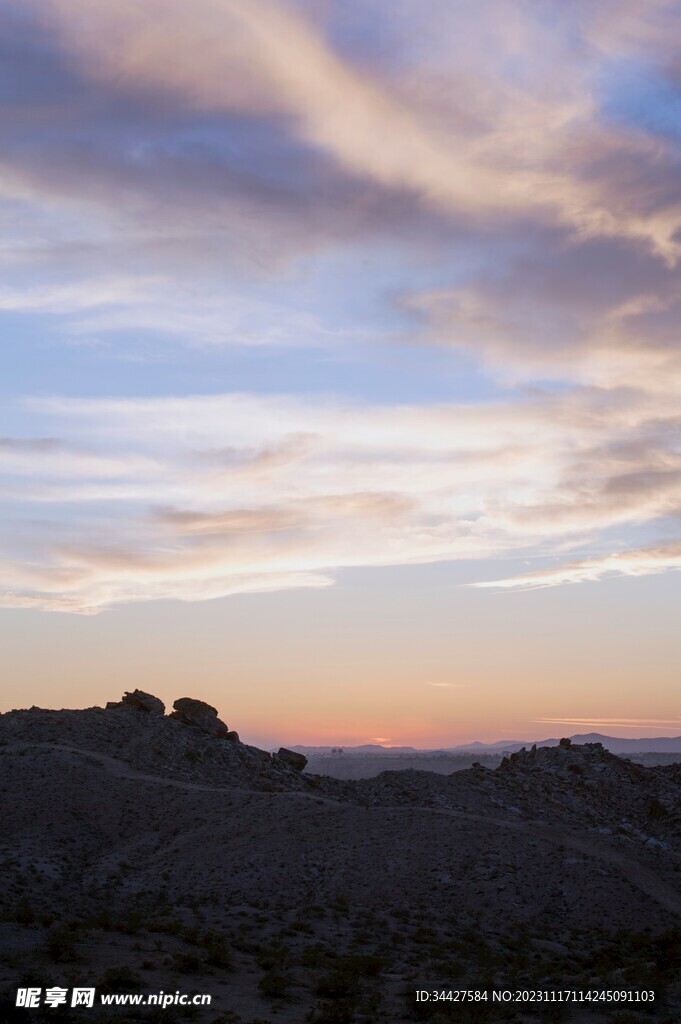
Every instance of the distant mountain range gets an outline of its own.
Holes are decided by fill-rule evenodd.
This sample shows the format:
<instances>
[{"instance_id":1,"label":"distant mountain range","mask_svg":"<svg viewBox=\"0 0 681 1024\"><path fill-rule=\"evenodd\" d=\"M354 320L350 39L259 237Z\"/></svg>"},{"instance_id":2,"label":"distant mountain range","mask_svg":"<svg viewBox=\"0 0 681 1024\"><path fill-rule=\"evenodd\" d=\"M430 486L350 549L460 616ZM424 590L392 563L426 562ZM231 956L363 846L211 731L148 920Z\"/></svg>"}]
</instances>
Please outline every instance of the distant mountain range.
<instances>
[{"instance_id":1,"label":"distant mountain range","mask_svg":"<svg viewBox=\"0 0 681 1024\"><path fill-rule=\"evenodd\" d=\"M530 748L535 741L537 747L550 747L559 745L559 738L550 738L540 741L502 740L490 743L484 743L477 741L448 748L426 749L419 749L412 746L399 746L391 747L378 744L369 744L341 747L345 755L381 755L418 753L422 754L465 753L496 753L513 752L525 747ZM599 742L608 750L616 754L651 753L681 753L681 736L674 737L628 738L612 737L598 733L574 734L570 738L573 743L580 744ZM329 754L338 748L327 746L316 746L294 745L291 749L303 753L307 756L321 756Z\"/></svg>"},{"instance_id":2,"label":"distant mountain range","mask_svg":"<svg viewBox=\"0 0 681 1024\"><path fill-rule=\"evenodd\" d=\"M302 753L308 756L331 754L339 749L348 754L378 754L383 755L387 754L420 753L431 752L430 750L426 751L410 746L385 746L378 744L365 744L357 746L319 746L291 745L289 749Z\"/></svg>"}]
</instances>

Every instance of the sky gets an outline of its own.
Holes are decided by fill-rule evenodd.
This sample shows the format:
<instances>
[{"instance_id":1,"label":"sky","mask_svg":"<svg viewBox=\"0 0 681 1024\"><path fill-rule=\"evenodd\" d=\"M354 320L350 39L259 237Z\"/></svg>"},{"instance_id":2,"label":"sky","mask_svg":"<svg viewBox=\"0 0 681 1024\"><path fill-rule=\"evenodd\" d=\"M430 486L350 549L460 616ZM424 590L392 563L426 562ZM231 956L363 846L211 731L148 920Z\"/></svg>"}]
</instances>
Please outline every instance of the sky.
<instances>
[{"instance_id":1,"label":"sky","mask_svg":"<svg viewBox=\"0 0 681 1024\"><path fill-rule=\"evenodd\" d=\"M681 551L681 7L678 0L544 0L256 0L4 0L0 22L0 707L99 705L129 689L205 699L249 742L439 745L596 731L623 736L681 735L679 593Z\"/></svg>"}]
</instances>

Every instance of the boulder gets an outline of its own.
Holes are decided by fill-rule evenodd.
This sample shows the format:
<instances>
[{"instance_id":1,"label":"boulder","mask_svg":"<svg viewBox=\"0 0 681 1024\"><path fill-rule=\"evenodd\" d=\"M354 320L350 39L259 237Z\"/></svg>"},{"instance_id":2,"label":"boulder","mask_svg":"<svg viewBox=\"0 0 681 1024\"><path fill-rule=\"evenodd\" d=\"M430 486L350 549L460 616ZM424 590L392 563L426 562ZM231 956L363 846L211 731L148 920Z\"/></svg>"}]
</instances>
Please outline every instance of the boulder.
<instances>
[{"instance_id":1,"label":"boulder","mask_svg":"<svg viewBox=\"0 0 681 1024\"><path fill-rule=\"evenodd\" d=\"M217 709L202 701L187 697L176 699L173 705L175 710L171 713L171 717L211 735L219 737L226 738L229 732L228 728L217 716Z\"/></svg>"},{"instance_id":2,"label":"boulder","mask_svg":"<svg viewBox=\"0 0 681 1024\"><path fill-rule=\"evenodd\" d=\"M282 747L278 751L276 757L288 767L301 773L307 764L307 758L301 754Z\"/></svg>"},{"instance_id":3,"label":"boulder","mask_svg":"<svg viewBox=\"0 0 681 1024\"><path fill-rule=\"evenodd\" d=\"M107 702L106 709L125 707L151 714L163 716L165 713L165 705L161 700L153 695L137 689L131 692L126 691L120 702Z\"/></svg>"},{"instance_id":4,"label":"boulder","mask_svg":"<svg viewBox=\"0 0 681 1024\"><path fill-rule=\"evenodd\" d=\"M238 733L234 730L229 730L225 736L228 741L235 743L239 743L240 741Z\"/></svg>"}]
</instances>

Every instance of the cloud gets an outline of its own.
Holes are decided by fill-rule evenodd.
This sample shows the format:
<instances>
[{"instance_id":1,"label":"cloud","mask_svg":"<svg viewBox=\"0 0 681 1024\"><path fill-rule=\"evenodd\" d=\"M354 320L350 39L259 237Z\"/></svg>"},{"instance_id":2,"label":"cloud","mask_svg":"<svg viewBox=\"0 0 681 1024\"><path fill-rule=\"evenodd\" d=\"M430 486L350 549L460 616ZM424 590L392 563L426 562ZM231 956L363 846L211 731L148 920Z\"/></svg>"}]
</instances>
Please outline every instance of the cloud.
<instances>
[{"instance_id":1,"label":"cloud","mask_svg":"<svg viewBox=\"0 0 681 1024\"><path fill-rule=\"evenodd\" d=\"M664 199L654 208L641 208L613 186L623 160L652 157L647 139L597 124L591 79L598 67L581 48L578 64L567 33L561 36L527 10L513 9L515 34L501 39L495 30L496 20L508 21L508 5L491 4L484 14L465 5L454 14L443 4L431 4L442 34L467 71L439 82L440 109L422 109L429 89L411 87L416 71L401 79L362 68L331 48L321 27L302 16L293 6L268 0L255 9L232 0L216 5L203 0L190 14L180 0L156 0L145 5L97 0L86 5L67 0L50 0L47 7L65 47L82 71L94 79L170 97L188 109L287 118L302 141L333 157L340 167L388 189L409 189L440 210L470 217L534 217L563 224L582 234L641 237L670 259L678 255L674 233L681 220L680 203ZM499 74L499 48L508 50L509 38L516 59L532 57L534 76L530 83ZM549 64L535 58L539 44L552 54ZM440 107L448 85L455 99L444 112ZM179 41L191 58L177 60ZM466 44L475 52L480 68L466 55ZM584 170L595 165L602 169L598 178Z\"/></svg>"},{"instance_id":2,"label":"cloud","mask_svg":"<svg viewBox=\"0 0 681 1024\"><path fill-rule=\"evenodd\" d=\"M0 437L0 453L4 452L12 454L17 453L21 454L32 453L53 455L64 448L64 443L61 439L49 437L43 438L24 438Z\"/></svg>"},{"instance_id":3,"label":"cloud","mask_svg":"<svg viewBox=\"0 0 681 1024\"><path fill-rule=\"evenodd\" d=\"M91 481L108 478L114 480L125 479L132 482L134 478L152 480L159 470L154 458L141 456L131 452L119 453L97 450L77 442L67 441L59 437L27 438L0 437L0 470L7 481L16 476L20 478L31 477L43 486L56 479L69 479L80 482L84 479Z\"/></svg>"},{"instance_id":4,"label":"cloud","mask_svg":"<svg viewBox=\"0 0 681 1024\"><path fill-rule=\"evenodd\" d=\"M456 286L402 294L401 306L421 323L422 340L459 349L479 359L490 374L507 383L557 381L586 387L643 389L675 395L681 375L681 347L677 326L681 309L678 298L681 270L667 266L647 250L614 240L589 240L567 247L561 242L544 237L529 244L513 259L497 266L492 274L488 268Z\"/></svg>"},{"instance_id":5,"label":"cloud","mask_svg":"<svg viewBox=\"0 0 681 1024\"><path fill-rule=\"evenodd\" d=\"M500 580L480 582L471 585L479 588L530 589L555 586L568 583L594 582L608 577L649 575L681 569L681 542L672 542L661 546L614 553L605 557L597 557L566 563L556 568L542 570Z\"/></svg>"},{"instance_id":6,"label":"cloud","mask_svg":"<svg viewBox=\"0 0 681 1024\"><path fill-rule=\"evenodd\" d=\"M233 573L222 577L192 581L185 578L145 580L136 581L132 576L126 584L115 578L96 584L70 588L54 586L54 578L46 576L37 593L26 589L0 589L0 608L19 608L84 615L93 615L116 604L155 600L205 601L214 598L244 594L266 593L299 588L317 588L329 586L333 582L330 577L312 573L268 573L241 575Z\"/></svg>"},{"instance_id":7,"label":"cloud","mask_svg":"<svg viewBox=\"0 0 681 1024\"><path fill-rule=\"evenodd\" d=\"M611 718L592 718L588 719L582 718L540 718L532 721L537 723L548 724L568 724L583 728L587 727L602 728L628 728L632 729L668 726L674 728L681 728L681 718L663 719L648 719L640 718L636 719L626 718L615 719Z\"/></svg>"},{"instance_id":8,"label":"cloud","mask_svg":"<svg viewBox=\"0 0 681 1024\"><path fill-rule=\"evenodd\" d=\"M111 351L125 332L135 332L134 345L142 354L149 336L195 346L233 346L326 347L343 342L348 332L326 322L301 288L290 287L292 268L310 255L376 238L438 237L436 217L423 215L416 200L399 189L391 191L340 170L333 159L289 131L286 117L239 110L212 114L194 110L163 91L151 94L118 73L105 80L86 71L57 33L46 4L10 4L0 15L0 28L5 39L0 85L5 100L0 118L4 142L0 159L0 262L3 272L0 311L45 316L71 342L86 344L103 340ZM101 28L105 10L93 8L94 28ZM275 294L271 281L283 284ZM239 67L244 56L236 46Z\"/></svg>"},{"instance_id":9,"label":"cloud","mask_svg":"<svg viewBox=\"0 0 681 1024\"><path fill-rule=\"evenodd\" d=\"M632 57L653 56L663 65L672 62L677 55L678 49L679 9L675 0L651 0L644 4L637 0L608 0L597 7L579 1L583 11L588 8L589 15L586 34L590 42L609 57L618 56Z\"/></svg>"},{"instance_id":10,"label":"cloud","mask_svg":"<svg viewBox=\"0 0 681 1024\"><path fill-rule=\"evenodd\" d=\"M216 514L201 513L174 509L160 510L157 515L158 521L175 529L184 535L191 536L230 536L248 534L272 533L284 530L300 529L305 521L301 515L297 515L291 510L255 509L236 509Z\"/></svg>"},{"instance_id":11,"label":"cloud","mask_svg":"<svg viewBox=\"0 0 681 1024\"><path fill-rule=\"evenodd\" d=\"M328 398L231 394L175 398L111 399L33 398L26 404L39 435L0 446L0 456L12 459L2 488L5 556L1 574L4 602L90 612L123 602L174 598L191 601L244 592L330 584L341 569L513 556L533 557L597 544L599 536L618 530L621 542L635 539L681 505L676 449L667 443L664 408L646 398L583 392L494 402L436 406L377 406ZM483 586L534 586L660 571L681 565L681 547L674 543L611 556L583 558L564 566ZM45 446L45 438L59 438L59 444Z\"/></svg>"}]
</instances>

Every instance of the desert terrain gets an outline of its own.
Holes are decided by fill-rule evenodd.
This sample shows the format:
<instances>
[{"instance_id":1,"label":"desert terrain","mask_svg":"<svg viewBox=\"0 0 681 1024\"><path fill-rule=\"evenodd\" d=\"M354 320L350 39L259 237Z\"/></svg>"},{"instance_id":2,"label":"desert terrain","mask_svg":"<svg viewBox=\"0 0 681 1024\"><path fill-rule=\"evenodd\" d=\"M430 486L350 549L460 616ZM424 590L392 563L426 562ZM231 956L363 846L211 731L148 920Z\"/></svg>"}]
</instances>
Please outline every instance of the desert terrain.
<instances>
[{"instance_id":1,"label":"desert terrain","mask_svg":"<svg viewBox=\"0 0 681 1024\"><path fill-rule=\"evenodd\" d=\"M472 1021L667 1022L681 1020L681 766L646 767L621 759L593 743L518 751L492 769L479 764L450 774L405 769L349 781L311 774L300 755L284 750L273 755L242 743L200 702L187 700L171 717L153 697L137 692L110 706L76 711L17 710L0 716L0 791L2 802L0 930L5 1021L201 1020L209 1024L357 1024L361 1022ZM212 1007L153 1010L13 1007L16 986L89 985L111 992L210 992ZM416 1003L417 989L654 989L655 1004L518 1006Z\"/></svg>"}]
</instances>

